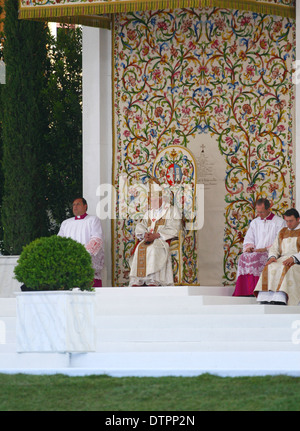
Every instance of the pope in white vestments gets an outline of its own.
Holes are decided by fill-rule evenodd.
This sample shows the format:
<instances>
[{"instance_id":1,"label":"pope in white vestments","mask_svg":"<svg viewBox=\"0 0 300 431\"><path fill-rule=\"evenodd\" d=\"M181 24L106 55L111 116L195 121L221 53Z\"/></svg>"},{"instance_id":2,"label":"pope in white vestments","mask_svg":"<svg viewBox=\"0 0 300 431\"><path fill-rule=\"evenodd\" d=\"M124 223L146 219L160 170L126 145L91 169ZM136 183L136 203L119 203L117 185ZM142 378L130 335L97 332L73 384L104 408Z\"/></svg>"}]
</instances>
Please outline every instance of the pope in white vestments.
<instances>
[{"instance_id":1,"label":"pope in white vestments","mask_svg":"<svg viewBox=\"0 0 300 431\"><path fill-rule=\"evenodd\" d=\"M298 210L292 209L286 212L284 216L287 226L281 229L269 251L269 258L256 286L254 293L258 301L264 303L298 305L300 301L300 220Z\"/></svg>"},{"instance_id":2,"label":"pope in white vestments","mask_svg":"<svg viewBox=\"0 0 300 431\"><path fill-rule=\"evenodd\" d=\"M87 209L87 204L84 198L79 198L74 200L73 205L73 211L74 217L68 219L62 222L58 235L59 236L71 238L85 246L86 250L90 253L95 274L93 287L102 287L102 278L101 274L104 264L104 241L101 223L100 219L98 217L89 215L86 213Z\"/></svg>"},{"instance_id":3,"label":"pope in white vestments","mask_svg":"<svg viewBox=\"0 0 300 431\"><path fill-rule=\"evenodd\" d=\"M272 213L270 209L270 204L267 199L261 198L256 202L256 209L257 217L251 221L249 228L245 236L243 244L243 252L239 258L237 271L235 291L234 290L233 296L252 296L260 275L268 259L268 251L280 230L286 225L284 219Z\"/></svg>"},{"instance_id":4,"label":"pope in white vestments","mask_svg":"<svg viewBox=\"0 0 300 431\"><path fill-rule=\"evenodd\" d=\"M161 195L152 193L151 199L151 206L141 221L137 223L135 233L136 237L139 242L135 250L131 264L130 279L129 286L140 286L144 285L153 286L165 286L174 285L172 265L168 241L174 238L178 237L181 224L181 218L178 210L173 206L163 201Z\"/></svg>"}]
</instances>

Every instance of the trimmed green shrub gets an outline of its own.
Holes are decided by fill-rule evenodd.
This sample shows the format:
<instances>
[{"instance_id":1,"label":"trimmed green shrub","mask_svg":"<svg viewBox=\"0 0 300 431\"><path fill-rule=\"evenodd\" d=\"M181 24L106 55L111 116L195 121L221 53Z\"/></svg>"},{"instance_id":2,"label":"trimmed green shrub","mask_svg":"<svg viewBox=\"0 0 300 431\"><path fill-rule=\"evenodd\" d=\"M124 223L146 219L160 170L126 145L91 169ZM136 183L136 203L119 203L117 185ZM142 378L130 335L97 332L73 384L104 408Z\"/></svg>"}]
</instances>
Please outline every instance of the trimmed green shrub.
<instances>
[{"instance_id":1,"label":"trimmed green shrub","mask_svg":"<svg viewBox=\"0 0 300 431\"><path fill-rule=\"evenodd\" d=\"M25 285L30 290L42 291L43 290L70 290L77 287L81 290L92 290L94 275L94 271L92 265L91 257L83 245L70 238L55 236L38 238L24 247L14 271L16 279Z\"/></svg>"}]
</instances>

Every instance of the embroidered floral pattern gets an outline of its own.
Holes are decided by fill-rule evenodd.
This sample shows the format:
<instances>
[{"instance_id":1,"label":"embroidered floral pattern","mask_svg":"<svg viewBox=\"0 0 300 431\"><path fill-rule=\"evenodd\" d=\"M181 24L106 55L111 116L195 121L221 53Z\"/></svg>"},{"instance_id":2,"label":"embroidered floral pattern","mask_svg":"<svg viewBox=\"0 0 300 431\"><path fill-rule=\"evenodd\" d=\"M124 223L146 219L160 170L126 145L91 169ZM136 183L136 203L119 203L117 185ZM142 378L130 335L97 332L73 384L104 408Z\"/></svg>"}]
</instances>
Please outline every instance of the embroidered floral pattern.
<instances>
[{"instance_id":1,"label":"embroidered floral pattern","mask_svg":"<svg viewBox=\"0 0 300 431\"><path fill-rule=\"evenodd\" d=\"M125 175L131 186L139 182L146 183L152 172L153 163L159 151L170 145L181 145L187 147L189 139L199 134L210 134L216 139L216 151L220 152L226 162L224 208L224 269L223 284L230 284L235 280L237 260L242 248L242 242L250 220L254 215L255 202L258 197L267 197L272 200L274 213L281 214L293 204L294 185L292 135L293 100L292 65L295 55L295 22L291 19L249 12L216 8L202 8L138 12L116 15L114 26L114 58L115 164L114 168L115 184L117 188L120 175ZM114 275L116 285L126 284L129 272L129 258L133 243L134 220L118 218L115 224L115 252ZM187 283L196 279L195 268L187 262ZM116 210L118 215L118 200Z\"/></svg>"},{"instance_id":2,"label":"embroidered floral pattern","mask_svg":"<svg viewBox=\"0 0 300 431\"><path fill-rule=\"evenodd\" d=\"M97 255L97 254L102 247L103 249L103 242L101 238L95 238L92 238L86 246L86 250L93 256Z\"/></svg>"}]
</instances>

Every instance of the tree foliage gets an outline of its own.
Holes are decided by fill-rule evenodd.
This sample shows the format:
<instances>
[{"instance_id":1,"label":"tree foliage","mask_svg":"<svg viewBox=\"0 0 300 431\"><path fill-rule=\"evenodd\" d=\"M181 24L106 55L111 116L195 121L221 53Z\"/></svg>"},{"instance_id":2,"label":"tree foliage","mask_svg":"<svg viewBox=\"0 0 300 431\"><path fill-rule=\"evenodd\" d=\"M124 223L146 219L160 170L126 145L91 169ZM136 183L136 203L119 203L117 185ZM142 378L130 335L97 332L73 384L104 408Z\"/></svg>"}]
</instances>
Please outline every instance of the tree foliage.
<instances>
[{"instance_id":1,"label":"tree foliage","mask_svg":"<svg viewBox=\"0 0 300 431\"><path fill-rule=\"evenodd\" d=\"M59 223L69 215L69 206L75 197L82 195L82 66L82 33L81 28L72 28L65 27L58 29L56 41L52 39L49 55L51 62L51 72L49 78L47 92L49 102L49 131L46 140L48 150L47 169L48 182L47 197L51 216L54 222L53 228L55 232Z\"/></svg>"},{"instance_id":2,"label":"tree foliage","mask_svg":"<svg viewBox=\"0 0 300 431\"><path fill-rule=\"evenodd\" d=\"M47 28L44 23L18 20L18 0L8 0L5 4L5 12L4 31L5 35L4 50L4 59L6 66L6 83L2 89L2 102L3 174L4 178L2 210L3 238L4 250L10 254L19 254L24 246L35 238L46 234L48 230L46 214L46 208L45 189L46 181L44 165L46 151L45 144L45 137L47 130L46 102L43 96L43 92L47 84L45 71L48 63L46 44L47 44Z\"/></svg>"},{"instance_id":3,"label":"tree foliage","mask_svg":"<svg viewBox=\"0 0 300 431\"><path fill-rule=\"evenodd\" d=\"M2 85L0 95L1 99L0 118L2 129L0 140L0 206L1 210L0 229L0 251L4 254L20 254L24 246L36 238L57 232L59 225L63 219L70 215L70 204L75 196L82 194L82 67L82 34L79 28L58 28L57 40L52 37L47 26L43 23L18 19L18 0L6 0L5 7L4 34L5 34L3 55L6 66L6 85Z\"/></svg>"},{"instance_id":4,"label":"tree foliage","mask_svg":"<svg viewBox=\"0 0 300 431\"><path fill-rule=\"evenodd\" d=\"M2 165L3 153L2 134L2 119L1 117L2 111L0 107L0 254L1 254L3 247L3 227L1 221L1 211L2 207L3 191L3 186L4 182ZM1 100L2 85L0 85L0 102Z\"/></svg>"}]
</instances>

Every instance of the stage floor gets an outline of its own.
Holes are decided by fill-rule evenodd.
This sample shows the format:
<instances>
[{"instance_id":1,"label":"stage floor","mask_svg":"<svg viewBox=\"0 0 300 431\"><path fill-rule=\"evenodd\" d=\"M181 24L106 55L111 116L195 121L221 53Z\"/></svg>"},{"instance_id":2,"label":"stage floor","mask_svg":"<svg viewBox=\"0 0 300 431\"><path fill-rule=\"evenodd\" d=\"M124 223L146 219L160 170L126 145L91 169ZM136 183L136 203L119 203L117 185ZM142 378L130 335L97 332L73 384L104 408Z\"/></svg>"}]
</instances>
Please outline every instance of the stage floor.
<instances>
[{"instance_id":1,"label":"stage floor","mask_svg":"<svg viewBox=\"0 0 300 431\"><path fill-rule=\"evenodd\" d=\"M295 376L300 376L300 307L295 307L258 304L255 298L242 298L232 297L233 287L208 286L192 287L187 286L177 287L145 287L128 288L107 287L96 290L96 348L94 352L84 353L16 353L16 299L12 297L0 298L0 328L2 332L0 339L0 373L11 373L85 375L104 374L114 376L194 376L207 373L223 376L268 375L285 374Z\"/></svg>"}]
</instances>

